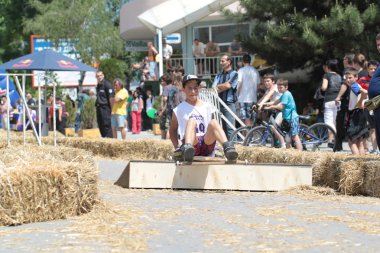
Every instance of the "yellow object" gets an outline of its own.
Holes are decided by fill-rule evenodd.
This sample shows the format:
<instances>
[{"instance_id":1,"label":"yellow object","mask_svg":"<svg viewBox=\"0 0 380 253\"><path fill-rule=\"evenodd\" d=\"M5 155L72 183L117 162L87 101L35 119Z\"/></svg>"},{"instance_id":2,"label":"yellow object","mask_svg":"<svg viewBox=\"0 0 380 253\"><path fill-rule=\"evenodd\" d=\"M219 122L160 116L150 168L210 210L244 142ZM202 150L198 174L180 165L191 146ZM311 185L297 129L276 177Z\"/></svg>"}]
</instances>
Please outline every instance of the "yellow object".
<instances>
[{"instance_id":1,"label":"yellow object","mask_svg":"<svg viewBox=\"0 0 380 253\"><path fill-rule=\"evenodd\" d=\"M117 97L121 99L120 101L116 102L116 99L114 103L114 104L112 108L112 112L113 114L124 115L125 117L126 113L127 101L129 94L128 96L128 91L124 88L123 88L115 93L115 98Z\"/></svg>"},{"instance_id":2,"label":"yellow object","mask_svg":"<svg viewBox=\"0 0 380 253\"><path fill-rule=\"evenodd\" d=\"M153 133L156 135L160 135L161 133L159 124L153 124Z\"/></svg>"},{"instance_id":3,"label":"yellow object","mask_svg":"<svg viewBox=\"0 0 380 253\"><path fill-rule=\"evenodd\" d=\"M96 138L100 138L100 132L98 128L93 128L95 129L80 129L78 132L78 136L81 137L92 139Z\"/></svg>"},{"instance_id":4,"label":"yellow object","mask_svg":"<svg viewBox=\"0 0 380 253\"><path fill-rule=\"evenodd\" d=\"M256 55L253 63L251 64L255 67L258 67L267 63L267 62L266 60L261 58L261 57Z\"/></svg>"}]
</instances>

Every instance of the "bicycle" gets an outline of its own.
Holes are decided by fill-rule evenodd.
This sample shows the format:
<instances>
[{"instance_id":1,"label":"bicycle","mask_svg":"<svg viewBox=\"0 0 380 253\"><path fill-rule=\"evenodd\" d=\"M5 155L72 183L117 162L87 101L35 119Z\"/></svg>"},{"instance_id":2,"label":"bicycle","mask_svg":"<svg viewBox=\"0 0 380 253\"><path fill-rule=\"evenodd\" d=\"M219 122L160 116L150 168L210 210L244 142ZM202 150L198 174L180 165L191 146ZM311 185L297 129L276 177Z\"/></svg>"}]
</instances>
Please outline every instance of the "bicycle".
<instances>
[{"instance_id":1,"label":"bicycle","mask_svg":"<svg viewBox=\"0 0 380 253\"><path fill-rule=\"evenodd\" d=\"M229 139L229 141L234 143L237 144L243 144L245 137L250 130L255 127L263 124L263 121L257 117L257 110L255 106L250 109L250 111L253 115L252 120L253 121L252 125L242 126L236 129L231 135Z\"/></svg>"},{"instance_id":2,"label":"bicycle","mask_svg":"<svg viewBox=\"0 0 380 253\"><path fill-rule=\"evenodd\" d=\"M334 130L328 125L324 123L316 123L308 127L304 125L300 124L299 131L299 136L304 150L316 151L317 149L321 151L326 150L331 150L335 151L335 146L336 134ZM275 147L274 136L272 132L272 127L275 127L278 132L284 137L286 136L287 132L275 123L273 116L271 115L269 122L265 125L255 127L248 132L246 137L243 143L244 146L264 146ZM333 134L333 140L329 140L329 134L330 130ZM329 145L329 142L335 143L332 146ZM306 116L300 116L303 118Z\"/></svg>"},{"instance_id":3,"label":"bicycle","mask_svg":"<svg viewBox=\"0 0 380 253\"><path fill-rule=\"evenodd\" d=\"M242 126L236 129L231 135L229 141L230 141L236 144L244 144L244 141L249 131L258 126L266 126L268 123L266 121L262 120L257 117L257 107L254 106L250 111L253 113L253 124L250 126ZM300 122L306 121L309 120L310 116L306 116L300 115ZM276 112L275 110L271 110L268 112L269 118L277 113ZM300 123L300 127L307 128L308 128L308 124Z\"/></svg>"}]
</instances>

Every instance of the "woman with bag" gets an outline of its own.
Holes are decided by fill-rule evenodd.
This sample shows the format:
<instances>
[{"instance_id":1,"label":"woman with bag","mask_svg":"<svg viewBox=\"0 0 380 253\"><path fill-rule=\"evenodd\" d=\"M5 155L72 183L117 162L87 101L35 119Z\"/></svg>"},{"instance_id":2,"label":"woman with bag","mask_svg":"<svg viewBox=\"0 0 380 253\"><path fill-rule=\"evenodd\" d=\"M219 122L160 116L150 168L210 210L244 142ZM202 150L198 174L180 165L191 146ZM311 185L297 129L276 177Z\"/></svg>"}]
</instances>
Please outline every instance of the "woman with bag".
<instances>
[{"instance_id":1,"label":"woman with bag","mask_svg":"<svg viewBox=\"0 0 380 253\"><path fill-rule=\"evenodd\" d=\"M324 122L333 128L336 133L336 119L338 108L337 104L335 103L335 99L339 92L342 81L341 77L338 73L338 59L329 59L323 67L325 72L322 83L321 87L321 91L325 92L324 105ZM332 143L333 133L329 133L329 141L328 146L332 148L334 147L334 143Z\"/></svg>"}]
</instances>

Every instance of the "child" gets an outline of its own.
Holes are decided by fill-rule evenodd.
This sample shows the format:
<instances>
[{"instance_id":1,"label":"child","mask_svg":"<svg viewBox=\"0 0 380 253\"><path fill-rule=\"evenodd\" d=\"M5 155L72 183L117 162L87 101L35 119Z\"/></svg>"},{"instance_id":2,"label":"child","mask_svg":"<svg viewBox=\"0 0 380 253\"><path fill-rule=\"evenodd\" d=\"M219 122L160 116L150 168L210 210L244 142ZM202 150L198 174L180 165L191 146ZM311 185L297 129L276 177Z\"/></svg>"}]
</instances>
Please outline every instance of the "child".
<instances>
[{"instance_id":1,"label":"child","mask_svg":"<svg viewBox=\"0 0 380 253\"><path fill-rule=\"evenodd\" d=\"M298 135L299 129L299 117L297 113L296 106L294 99L292 95L288 90L288 81L283 79L279 79L277 83L277 87L282 96L274 102L274 104L269 106L268 109L273 109L277 110L282 111L282 116L284 121L290 125L290 130L289 132L293 141L294 141L296 149L301 150L303 149L301 143L300 139ZM273 129L276 136L281 136L274 127Z\"/></svg>"},{"instance_id":2,"label":"child","mask_svg":"<svg viewBox=\"0 0 380 253\"><path fill-rule=\"evenodd\" d=\"M375 122L374 115L373 111L370 111L366 110L365 112L368 118L369 129L369 133L372 145L372 149L370 153L373 154L378 154L377 147L376 135L375 130ZM368 91L369 84L372 76L377 68L377 66L380 64L376 61L372 61L374 60L368 62L368 75L360 78L358 81L359 85L363 88ZM365 146L367 144L366 140L365 142Z\"/></svg>"},{"instance_id":3,"label":"child","mask_svg":"<svg viewBox=\"0 0 380 253\"><path fill-rule=\"evenodd\" d=\"M263 75L263 79L265 86L266 90L264 95L259 101L257 105L259 110L259 112L267 101L271 101L273 102L280 98L282 94L278 91L278 88L276 82L275 84L275 79L273 74L268 74L270 73Z\"/></svg>"},{"instance_id":4,"label":"child","mask_svg":"<svg viewBox=\"0 0 380 253\"><path fill-rule=\"evenodd\" d=\"M367 91L363 88L357 83L358 77L358 71L353 68L348 68L345 72L346 82L350 89L350 93L348 109L348 122L347 131L348 141L352 154L358 154L365 155L364 145L364 141L368 136L368 131L366 119L365 114L363 108L363 102L367 95Z\"/></svg>"},{"instance_id":5,"label":"child","mask_svg":"<svg viewBox=\"0 0 380 253\"><path fill-rule=\"evenodd\" d=\"M217 141L223 145L225 157L229 160L237 160L238 154L235 149L233 143L227 141L227 138L222 128L215 119L212 119L213 109L210 104L204 102L198 98L201 80L196 75L185 75L182 84L186 96L186 100L180 104L173 110L171 126L170 127L170 138L175 149L176 149L175 156L180 157L186 161L191 162L194 156L209 156L214 150L215 145ZM178 133L183 144L180 148L177 135Z\"/></svg>"}]
</instances>

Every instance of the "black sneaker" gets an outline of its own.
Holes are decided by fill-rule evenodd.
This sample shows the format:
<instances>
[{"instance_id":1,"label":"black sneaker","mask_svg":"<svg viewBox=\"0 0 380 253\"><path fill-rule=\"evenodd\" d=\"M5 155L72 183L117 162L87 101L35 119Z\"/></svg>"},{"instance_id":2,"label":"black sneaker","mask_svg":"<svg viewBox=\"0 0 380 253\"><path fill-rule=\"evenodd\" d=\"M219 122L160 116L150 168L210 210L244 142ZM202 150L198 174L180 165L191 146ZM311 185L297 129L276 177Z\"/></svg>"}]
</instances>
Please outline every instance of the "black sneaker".
<instances>
[{"instance_id":1,"label":"black sneaker","mask_svg":"<svg viewBox=\"0 0 380 253\"><path fill-rule=\"evenodd\" d=\"M183 161L183 154L181 148L177 148L174 152L173 157L174 161Z\"/></svg>"},{"instance_id":2,"label":"black sneaker","mask_svg":"<svg viewBox=\"0 0 380 253\"><path fill-rule=\"evenodd\" d=\"M335 143L329 142L327 145L328 147L333 149L335 145L333 144Z\"/></svg>"},{"instance_id":3,"label":"black sneaker","mask_svg":"<svg viewBox=\"0 0 380 253\"><path fill-rule=\"evenodd\" d=\"M235 148L233 143L231 142L225 142L223 145L225 157L226 157L228 161L233 161L237 159L238 158L238 154Z\"/></svg>"},{"instance_id":4,"label":"black sneaker","mask_svg":"<svg viewBox=\"0 0 380 253\"><path fill-rule=\"evenodd\" d=\"M195 154L195 150L193 146L191 144L187 143L188 144L183 144L181 147L183 160L187 162L192 162Z\"/></svg>"}]
</instances>

